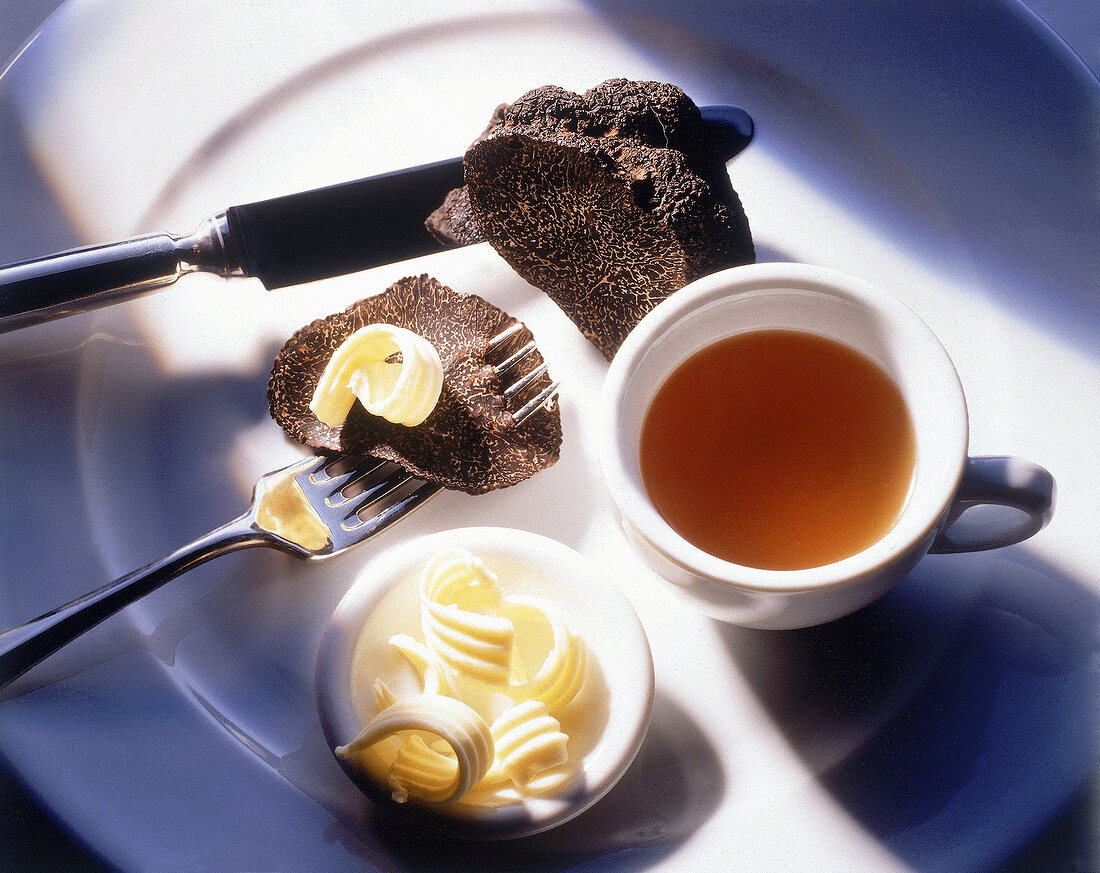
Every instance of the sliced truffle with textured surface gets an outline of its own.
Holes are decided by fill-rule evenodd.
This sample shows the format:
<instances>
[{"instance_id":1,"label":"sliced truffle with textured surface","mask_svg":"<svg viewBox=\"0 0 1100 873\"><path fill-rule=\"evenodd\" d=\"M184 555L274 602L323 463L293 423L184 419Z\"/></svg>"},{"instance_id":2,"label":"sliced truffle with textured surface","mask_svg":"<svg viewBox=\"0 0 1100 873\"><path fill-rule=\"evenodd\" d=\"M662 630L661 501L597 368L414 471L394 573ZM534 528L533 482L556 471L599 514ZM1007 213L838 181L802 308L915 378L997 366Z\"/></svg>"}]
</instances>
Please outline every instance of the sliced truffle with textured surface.
<instances>
[{"instance_id":1,"label":"sliced truffle with textured surface","mask_svg":"<svg viewBox=\"0 0 1100 873\"><path fill-rule=\"evenodd\" d=\"M437 240L445 245L461 247L486 241L479 230L471 208L467 188L463 186L452 190L447 194L442 204L430 214L425 223L425 227Z\"/></svg>"},{"instance_id":2,"label":"sliced truffle with textured surface","mask_svg":"<svg viewBox=\"0 0 1100 873\"><path fill-rule=\"evenodd\" d=\"M498 109L485 133L468 149L464 157L466 190L474 233L484 237L524 279L545 291L609 359L641 318L660 301L689 282L715 270L756 260L748 221L726 172L724 152L708 142L706 127L697 106L677 87L663 83L612 79L580 95L555 86L541 87Z\"/></svg>"},{"instance_id":3,"label":"sliced truffle with textured surface","mask_svg":"<svg viewBox=\"0 0 1100 873\"><path fill-rule=\"evenodd\" d=\"M458 292L425 275L402 279L383 292L300 329L283 346L275 360L267 392L272 416L294 440L321 450L382 458L398 463L417 476L456 490L479 493L518 483L554 463L559 457L562 435L560 415L554 403L540 409L519 423L511 415L519 401L506 401L502 392L515 377L494 370L502 351L496 350L488 361L490 340L513 325L521 325L508 340L509 348L534 340L529 330L512 317L477 295ZM351 333L373 322L392 324L420 334L437 348L445 375L439 403L422 424L409 428L372 415L356 402L344 424L334 428L321 422L308 406L329 358ZM524 362L524 372L529 372L544 361L536 349ZM545 373L530 390L550 384Z\"/></svg>"}]
</instances>

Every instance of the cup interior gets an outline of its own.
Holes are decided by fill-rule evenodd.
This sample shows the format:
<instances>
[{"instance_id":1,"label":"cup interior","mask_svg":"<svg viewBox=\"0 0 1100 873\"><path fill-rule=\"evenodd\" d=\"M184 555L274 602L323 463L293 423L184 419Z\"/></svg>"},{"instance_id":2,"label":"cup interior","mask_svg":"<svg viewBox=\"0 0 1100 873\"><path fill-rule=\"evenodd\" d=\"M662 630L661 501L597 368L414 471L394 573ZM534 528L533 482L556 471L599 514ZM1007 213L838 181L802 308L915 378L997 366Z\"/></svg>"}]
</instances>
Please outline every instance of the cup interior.
<instances>
[{"instance_id":1,"label":"cup interior","mask_svg":"<svg viewBox=\"0 0 1100 873\"><path fill-rule=\"evenodd\" d=\"M700 279L663 301L635 329L615 357L605 384L602 408L601 462L611 496L625 523L667 559L695 573L747 587L799 589L832 584L865 571L931 536L953 497L965 464L968 434L966 409L959 378L945 350L924 323L907 307L877 288L830 270L794 264L763 264L735 268ZM907 501L895 526L874 545L842 561L803 570L764 570L729 563L700 550L675 532L652 505L642 482L638 448L646 415L655 393L677 367L691 355L721 339L744 332L774 329L800 330L833 339L865 355L889 375L903 395L915 429L917 445L916 467Z\"/></svg>"}]
</instances>

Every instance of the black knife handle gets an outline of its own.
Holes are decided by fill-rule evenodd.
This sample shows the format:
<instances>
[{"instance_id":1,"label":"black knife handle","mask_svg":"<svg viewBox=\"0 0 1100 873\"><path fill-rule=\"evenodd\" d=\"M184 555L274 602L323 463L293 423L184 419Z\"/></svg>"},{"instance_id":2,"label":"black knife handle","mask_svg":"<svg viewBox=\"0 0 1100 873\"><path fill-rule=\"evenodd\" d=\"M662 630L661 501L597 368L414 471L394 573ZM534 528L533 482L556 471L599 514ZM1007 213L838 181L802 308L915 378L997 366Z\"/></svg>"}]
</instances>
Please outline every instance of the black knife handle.
<instances>
[{"instance_id":1,"label":"black knife handle","mask_svg":"<svg viewBox=\"0 0 1100 873\"><path fill-rule=\"evenodd\" d=\"M699 107L705 125L707 142L714 151L723 156L727 162L744 150L754 137L755 131L754 121L747 111L739 107L725 104L716 104Z\"/></svg>"},{"instance_id":2,"label":"black knife handle","mask_svg":"<svg viewBox=\"0 0 1100 873\"><path fill-rule=\"evenodd\" d=\"M445 247L427 231L424 222L449 190L463 186L463 160L457 158L426 165L228 209L226 214L245 274L259 278L266 288L273 289L336 276L442 251Z\"/></svg>"}]
</instances>

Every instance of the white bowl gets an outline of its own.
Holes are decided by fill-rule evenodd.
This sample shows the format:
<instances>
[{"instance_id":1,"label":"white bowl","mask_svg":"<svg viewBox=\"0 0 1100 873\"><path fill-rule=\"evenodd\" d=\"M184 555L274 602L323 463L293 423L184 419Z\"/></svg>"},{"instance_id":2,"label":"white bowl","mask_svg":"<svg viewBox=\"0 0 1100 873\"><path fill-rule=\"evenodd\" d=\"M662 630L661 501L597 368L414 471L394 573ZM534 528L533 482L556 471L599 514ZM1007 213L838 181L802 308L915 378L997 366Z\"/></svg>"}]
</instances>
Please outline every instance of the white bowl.
<instances>
[{"instance_id":1,"label":"white bowl","mask_svg":"<svg viewBox=\"0 0 1100 873\"><path fill-rule=\"evenodd\" d=\"M331 749L354 739L375 713L371 677L390 678L401 674L402 656L387 643L391 634L403 632L420 637L419 575L427 560L446 548L465 547L497 573L506 592L538 595L565 609L589 650L589 672L582 698L571 703L583 707L583 726L570 732L570 755L580 755L580 776L561 796L524 799L518 803L489 810L456 804L434 806L392 802L389 791L347 761L339 761L345 772L372 800L409 818L410 823L467 839L504 839L530 835L559 825L590 807L619 780L637 753L648 726L654 690L653 666L648 641L638 618L622 592L586 558L561 543L533 533L504 528L480 527L438 532L398 545L372 559L338 605L322 637L317 664L317 694L322 726ZM521 567L527 571L516 584L509 570ZM400 696L420 689L394 687Z\"/></svg>"}]
</instances>

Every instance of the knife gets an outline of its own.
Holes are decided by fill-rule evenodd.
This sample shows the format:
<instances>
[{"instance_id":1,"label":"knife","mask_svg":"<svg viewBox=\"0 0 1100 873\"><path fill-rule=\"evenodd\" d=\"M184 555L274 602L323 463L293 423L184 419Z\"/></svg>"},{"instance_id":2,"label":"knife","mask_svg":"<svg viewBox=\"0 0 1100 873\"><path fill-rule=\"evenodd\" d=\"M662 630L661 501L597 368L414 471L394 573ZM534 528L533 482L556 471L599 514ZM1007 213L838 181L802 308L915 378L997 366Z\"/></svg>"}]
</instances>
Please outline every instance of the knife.
<instances>
[{"instance_id":1,"label":"knife","mask_svg":"<svg viewBox=\"0 0 1100 873\"><path fill-rule=\"evenodd\" d=\"M453 248L436 240L423 224L450 190L463 186L463 158L455 158L230 208L203 221L197 230L185 236L156 233L108 244L81 248L0 267L0 334L129 299L174 282L185 273L208 272L226 277L256 277L270 290L359 271ZM751 141L755 128L751 117L737 106L717 105L700 107L714 147L729 160Z\"/></svg>"}]
</instances>

